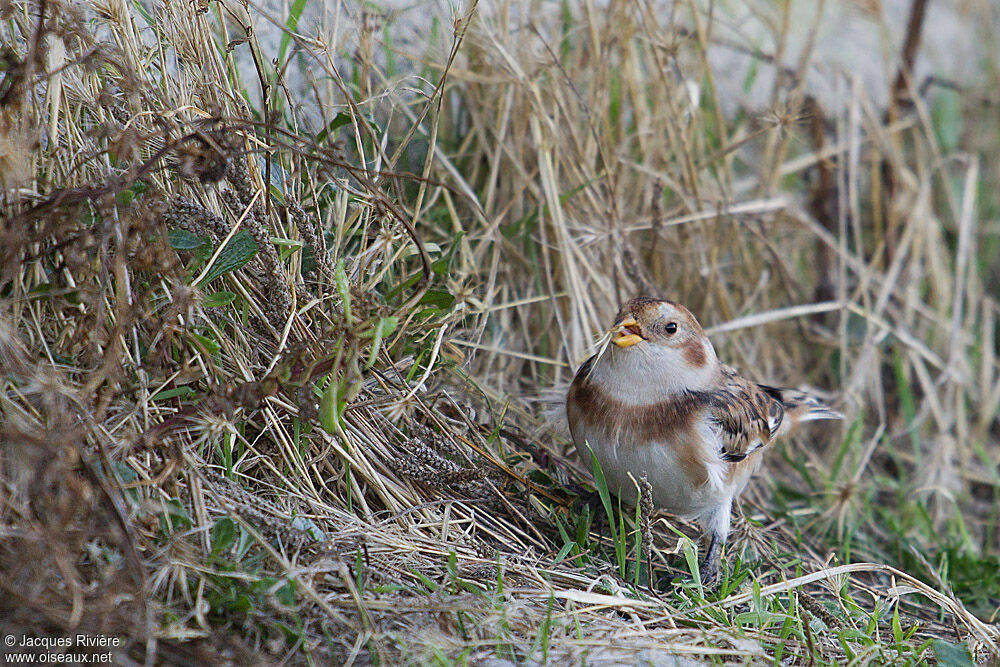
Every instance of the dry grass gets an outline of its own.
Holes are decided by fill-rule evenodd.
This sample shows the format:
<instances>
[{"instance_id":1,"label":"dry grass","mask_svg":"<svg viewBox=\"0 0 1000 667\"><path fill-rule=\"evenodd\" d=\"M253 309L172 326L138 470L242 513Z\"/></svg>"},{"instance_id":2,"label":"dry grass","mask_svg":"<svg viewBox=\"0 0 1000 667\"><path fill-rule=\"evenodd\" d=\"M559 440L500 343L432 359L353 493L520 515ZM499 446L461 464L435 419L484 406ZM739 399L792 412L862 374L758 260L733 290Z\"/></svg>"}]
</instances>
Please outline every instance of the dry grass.
<instances>
[{"instance_id":1,"label":"dry grass","mask_svg":"<svg viewBox=\"0 0 1000 667\"><path fill-rule=\"evenodd\" d=\"M808 48L795 68L777 77L768 112L724 113L708 63L716 17L698 4L613 3L607 12L576 2L530 11L508 2L466 7L448 26L435 26L419 55L396 51L382 32L387 16L340 7L324 30L296 24L301 2L279 19L262 8L220 4L95 2L78 7L50 1L4 4L0 90L0 482L0 624L5 632L52 636L82 632L121 636L120 662L257 662L664 662L678 656L724 663L965 662L998 660L1000 461L1000 364L997 357L997 171L997 100L981 93L902 84L886 109L844 75L845 104L823 110L795 73L812 66ZM721 589L707 592L697 581L694 532L680 522L619 508L608 525L574 501L590 477L558 426L558 396L622 299L651 291L684 301L710 330L722 357L763 381L825 388L849 418L842 427L814 429L781 446L746 496ZM272 54L257 38L273 21L286 35ZM774 44L779 55L789 30L778 8Z\"/></svg>"}]
</instances>

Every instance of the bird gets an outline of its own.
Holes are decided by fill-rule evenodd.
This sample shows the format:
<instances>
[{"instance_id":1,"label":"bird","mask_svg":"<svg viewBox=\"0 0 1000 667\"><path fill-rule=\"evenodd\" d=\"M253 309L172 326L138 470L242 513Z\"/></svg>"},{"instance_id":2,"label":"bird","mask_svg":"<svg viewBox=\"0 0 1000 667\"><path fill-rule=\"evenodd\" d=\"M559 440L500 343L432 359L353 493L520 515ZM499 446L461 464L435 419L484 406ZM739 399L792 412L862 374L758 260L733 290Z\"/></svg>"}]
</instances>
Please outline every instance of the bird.
<instances>
[{"instance_id":1,"label":"bird","mask_svg":"<svg viewBox=\"0 0 1000 667\"><path fill-rule=\"evenodd\" d=\"M599 462L609 490L633 506L638 500L636 481L645 474L651 486L652 506L698 523L710 541L699 574L704 584L713 584L718 576L722 549L730 531L732 506L761 464L763 456L776 439L803 422L844 417L807 392L758 384L721 362L699 322L686 307L670 300L642 296L623 303L610 330L610 343L580 366L569 389L566 402L567 417L577 453L586 462L592 455Z\"/></svg>"}]
</instances>

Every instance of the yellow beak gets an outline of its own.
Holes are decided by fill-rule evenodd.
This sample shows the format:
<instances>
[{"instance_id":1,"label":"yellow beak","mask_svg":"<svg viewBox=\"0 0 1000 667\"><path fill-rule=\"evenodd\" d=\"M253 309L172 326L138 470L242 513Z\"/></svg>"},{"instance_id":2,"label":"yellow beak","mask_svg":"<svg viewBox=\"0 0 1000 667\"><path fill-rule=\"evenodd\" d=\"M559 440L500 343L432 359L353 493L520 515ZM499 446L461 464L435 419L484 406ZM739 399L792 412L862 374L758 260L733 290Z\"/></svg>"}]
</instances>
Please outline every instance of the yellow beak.
<instances>
[{"instance_id":1,"label":"yellow beak","mask_svg":"<svg viewBox=\"0 0 1000 667\"><path fill-rule=\"evenodd\" d=\"M624 328L628 327L637 326L638 322L634 318L630 316L617 323L612 329L613 336L611 342L621 348L626 348L636 344L644 340L641 336L633 333L627 333Z\"/></svg>"}]
</instances>

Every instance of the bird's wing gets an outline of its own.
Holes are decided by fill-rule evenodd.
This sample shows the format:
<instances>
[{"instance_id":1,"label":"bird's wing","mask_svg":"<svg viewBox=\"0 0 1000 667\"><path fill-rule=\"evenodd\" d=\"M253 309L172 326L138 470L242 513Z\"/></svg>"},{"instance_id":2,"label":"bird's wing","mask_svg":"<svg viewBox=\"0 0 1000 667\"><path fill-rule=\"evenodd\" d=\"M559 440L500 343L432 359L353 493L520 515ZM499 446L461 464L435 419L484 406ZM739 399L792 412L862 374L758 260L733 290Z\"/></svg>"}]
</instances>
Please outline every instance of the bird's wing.
<instances>
[{"instance_id":1,"label":"bird's wing","mask_svg":"<svg viewBox=\"0 0 1000 667\"><path fill-rule=\"evenodd\" d=\"M780 428L784 415L780 392L769 387L759 385L742 377L732 368L724 366L722 370L722 381L717 389L706 393L705 397L710 418L718 430L722 444L722 458L727 461L740 461L752 452L770 443Z\"/></svg>"}]
</instances>

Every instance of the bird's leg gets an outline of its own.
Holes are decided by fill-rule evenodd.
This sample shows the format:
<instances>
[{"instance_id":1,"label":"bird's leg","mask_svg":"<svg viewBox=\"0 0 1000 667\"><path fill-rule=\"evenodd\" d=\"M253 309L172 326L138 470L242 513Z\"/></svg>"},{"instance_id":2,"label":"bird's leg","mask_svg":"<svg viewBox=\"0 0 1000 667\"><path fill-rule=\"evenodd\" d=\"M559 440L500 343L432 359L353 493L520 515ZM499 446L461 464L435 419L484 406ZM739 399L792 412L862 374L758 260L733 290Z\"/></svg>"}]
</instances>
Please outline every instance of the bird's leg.
<instances>
[{"instance_id":1,"label":"bird's leg","mask_svg":"<svg viewBox=\"0 0 1000 667\"><path fill-rule=\"evenodd\" d=\"M710 539L704 562L700 569L701 580L704 584L711 585L715 583L719 573L722 548L726 541L730 529L731 515L731 499L728 500L711 514L707 523L707 527Z\"/></svg>"},{"instance_id":2,"label":"bird's leg","mask_svg":"<svg viewBox=\"0 0 1000 667\"><path fill-rule=\"evenodd\" d=\"M724 540L719 533L712 531L709 545L704 562L700 569L700 573L703 584L708 585L714 584L718 576L721 557L721 550Z\"/></svg>"}]
</instances>

